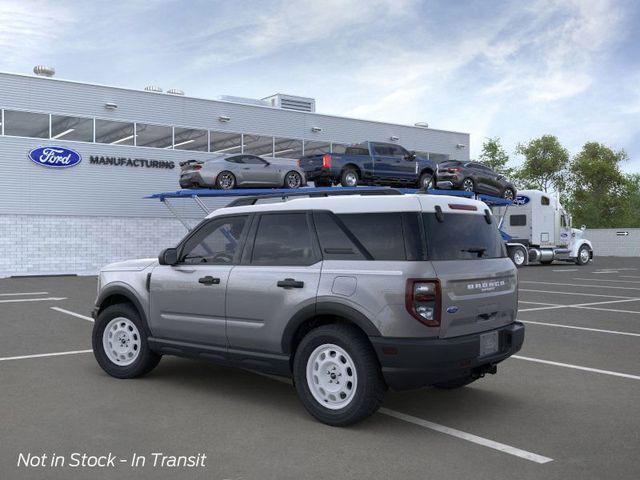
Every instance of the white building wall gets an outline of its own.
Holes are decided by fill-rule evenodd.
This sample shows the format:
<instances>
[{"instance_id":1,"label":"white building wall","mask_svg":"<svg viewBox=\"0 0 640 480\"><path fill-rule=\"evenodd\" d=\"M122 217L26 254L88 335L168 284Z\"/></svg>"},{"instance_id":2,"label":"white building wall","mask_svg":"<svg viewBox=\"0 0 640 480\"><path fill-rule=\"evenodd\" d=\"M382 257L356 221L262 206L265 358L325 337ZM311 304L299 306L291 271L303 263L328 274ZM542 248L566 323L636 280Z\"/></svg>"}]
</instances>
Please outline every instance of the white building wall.
<instances>
[{"instance_id":1,"label":"white building wall","mask_svg":"<svg viewBox=\"0 0 640 480\"><path fill-rule=\"evenodd\" d=\"M586 229L584 237L592 242L594 251L594 257L603 256L640 257L640 228L618 228L616 229Z\"/></svg>"}]
</instances>

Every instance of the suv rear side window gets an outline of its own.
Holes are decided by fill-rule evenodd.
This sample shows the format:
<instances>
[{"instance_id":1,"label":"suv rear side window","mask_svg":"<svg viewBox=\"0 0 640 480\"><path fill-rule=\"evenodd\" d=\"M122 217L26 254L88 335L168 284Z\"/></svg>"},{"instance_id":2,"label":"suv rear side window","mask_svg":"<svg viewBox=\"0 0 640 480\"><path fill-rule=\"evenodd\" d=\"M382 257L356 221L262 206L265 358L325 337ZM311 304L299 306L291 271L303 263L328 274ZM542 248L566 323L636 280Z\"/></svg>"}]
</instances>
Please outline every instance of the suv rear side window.
<instances>
[{"instance_id":1,"label":"suv rear side window","mask_svg":"<svg viewBox=\"0 0 640 480\"><path fill-rule=\"evenodd\" d=\"M446 213L442 222L438 221L435 213L424 213L423 217L429 255L429 260L462 260L500 258L507 255L495 221L490 224L486 222L484 215L455 213Z\"/></svg>"},{"instance_id":2,"label":"suv rear side window","mask_svg":"<svg viewBox=\"0 0 640 480\"><path fill-rule=\"evenodd\" d=\"M371 213L365 214L360 213L356 214L341 214L337 216L354 236L359 241L375 260L407 260L405 249L402 220L402 215L399 213Z\"/></svg>"},{"instance_id":3,"label":"suv rear side window","mask_svg":"<svg viewBox=\"0 0 640 480\"><path fill-rule=\"evenodd\" d=\"M277 213L261 215L257 229L252 254L251 265L278 265L287 266L310 265L318 261L306 213Z\"/></svg>"}]
</instances>

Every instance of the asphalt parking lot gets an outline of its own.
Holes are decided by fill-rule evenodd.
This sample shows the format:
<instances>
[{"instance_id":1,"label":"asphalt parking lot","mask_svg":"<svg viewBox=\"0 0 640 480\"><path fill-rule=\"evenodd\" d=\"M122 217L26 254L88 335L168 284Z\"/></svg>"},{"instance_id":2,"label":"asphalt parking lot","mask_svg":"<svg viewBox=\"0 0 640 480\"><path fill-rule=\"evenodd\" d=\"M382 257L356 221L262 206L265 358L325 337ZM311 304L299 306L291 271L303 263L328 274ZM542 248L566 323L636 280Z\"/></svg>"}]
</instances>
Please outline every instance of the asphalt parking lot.
<instances>
[{"instance_id":1,"label":"asphalt parking lot","mask_svg":"<svg viewBox=\"0 0 640 480\"><path fill-rule=\"evenodd\" d=\"M639 478L640 462L640 259L599 258L587 267L563 264L527 267L520 270L520 320L526 323L527 331L524 350L498 367L498 373L457 391L425 390L388 394L382 411L368 420L351 428L333 428L320 424L306 413L290 384L241 370L166 356L152 374L137 380L117 380L104 374L90 353L92 321L88 316L96 293L95 277L10 278L0 280L0 479L141 478L273 479L338 478L502 479ZM206 467L185 468L124 466L78 469L17 466L19 453L70 455L73 451L99 455L111 452L121 458L160 452L172 455L207 454Z\"/></svg>"}]
</instances>

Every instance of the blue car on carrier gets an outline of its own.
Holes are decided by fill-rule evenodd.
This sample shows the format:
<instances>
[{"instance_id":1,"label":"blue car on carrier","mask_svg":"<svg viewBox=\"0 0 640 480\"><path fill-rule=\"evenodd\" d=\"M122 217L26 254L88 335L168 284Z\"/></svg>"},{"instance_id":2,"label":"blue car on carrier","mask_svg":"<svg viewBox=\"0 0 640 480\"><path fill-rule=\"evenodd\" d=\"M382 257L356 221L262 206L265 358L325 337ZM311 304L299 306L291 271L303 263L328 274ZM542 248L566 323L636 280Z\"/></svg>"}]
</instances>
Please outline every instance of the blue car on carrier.
<instances>
[{"instance_id":1,"label":"blue car on carrier","mask_svg":"<svg viewBox=\"0 0 640 480\"><path fill-rule=\"evenodd\" d=\"M304 171L308 181L313 181L317 187L324 187L337 184L347 187L353 187L359 185L393 185L415 187L426 189L433 189L437 163L425 157L419 156L397 144L377 142L365 142L360 144L348 146L343 154L329 153L306 156L297 161Z\"/></svg>"}]
</instances>

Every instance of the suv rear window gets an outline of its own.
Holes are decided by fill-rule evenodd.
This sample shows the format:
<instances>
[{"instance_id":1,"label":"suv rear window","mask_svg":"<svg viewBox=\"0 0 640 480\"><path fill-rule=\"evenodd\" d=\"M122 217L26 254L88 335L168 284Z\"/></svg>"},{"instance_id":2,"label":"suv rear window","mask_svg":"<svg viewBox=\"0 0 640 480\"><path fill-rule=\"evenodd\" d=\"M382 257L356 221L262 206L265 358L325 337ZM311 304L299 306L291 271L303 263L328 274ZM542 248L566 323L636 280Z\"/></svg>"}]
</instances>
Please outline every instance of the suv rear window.
<instances>
[{"instance_id":1,"label":"suv rear window","mask_svg":"<svg viewBox=\"0 0 640 480\"><path fill-rule=\"evenodd\" d=\"M443 222L438 221L435 213L424 213L423 218L427 240L427 247L430 260L462 260L500 258L506 256L504 245L495 222L488 224L484 215L456 213L445 213Z\"/></svg>"}]
</instances>

